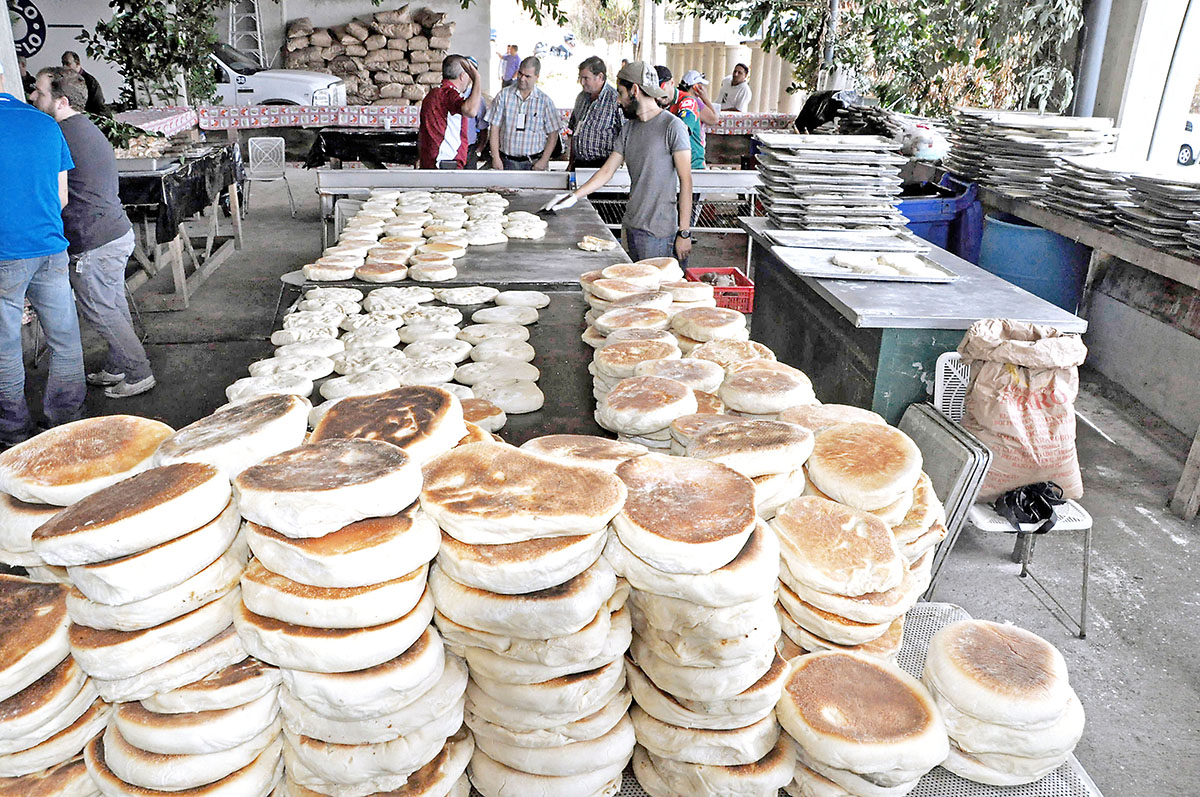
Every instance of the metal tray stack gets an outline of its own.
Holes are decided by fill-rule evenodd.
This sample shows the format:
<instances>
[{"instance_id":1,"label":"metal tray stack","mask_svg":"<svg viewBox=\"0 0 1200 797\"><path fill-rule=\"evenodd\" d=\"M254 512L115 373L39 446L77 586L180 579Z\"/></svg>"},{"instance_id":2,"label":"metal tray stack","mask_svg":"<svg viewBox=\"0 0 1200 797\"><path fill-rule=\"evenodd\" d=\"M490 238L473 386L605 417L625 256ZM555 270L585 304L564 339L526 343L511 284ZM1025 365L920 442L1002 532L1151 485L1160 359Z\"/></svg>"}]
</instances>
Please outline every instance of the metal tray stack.
<instances>
[{"instance_id":1,"label":"metal tray stack","mask_svg":"<svg viewBox=\"0 0 1200 797\"><path fill-rule=\"evenodd\" d=\"M774 227L780 229L829 230L894 230L908 223L898 209L901 182L899 169L907 160L898 154L900 143L878 136L832 136L761 133L756 136L759 145L758 168L763 184L759 194Z\"/></svg>"},{"instance_id":2,"label":"metal tray stack","mask_svg":"<svg viewBox=\"0 0 1200 797\"><path fill-rule=\"evenodd\" d=\"M1137 164L1110 154L1063 157L1060 170L1053 175L1051 189L1043 201L1048 208L1084 219L1092 223L1108 226L1115 224L1117 209L1131 204L1128 176L1137 169Z\"/></svg>"},{"instance_id":3,"label":"metal tray stack","mask_svg":"<svg viewBox=\"0 0 1200 797\"><path fill-rule=\"evenodd\" d=\"M952 121L951 152L947 159L947 167L953 172L985 184L1009 196L1036 201L1042 200L1049 194L1053 178L1062 168L1062 158L1108 153L1115 147L1118 132L1110 119L1098 117L1067 117L1026 112L1001 112L959 108Z\"/></svg>"},{"instance_id":4,"label":"metal tray stack","mask_svg":"<svg viewBox=\"0 0 1200 797\"><path fill-rule=\"evenodd\" d=\"M1131 203L1118 208L1116 214L1116 230L1138 242L1175 255L1193 257L1192 243L1189 237L1199 240L1197 228L1189 226L1189 222L1200 218L1200 178L1187 179L1175 174L1144 173L1130 175L1128 179Z\"/></svg>"}]
</instances>

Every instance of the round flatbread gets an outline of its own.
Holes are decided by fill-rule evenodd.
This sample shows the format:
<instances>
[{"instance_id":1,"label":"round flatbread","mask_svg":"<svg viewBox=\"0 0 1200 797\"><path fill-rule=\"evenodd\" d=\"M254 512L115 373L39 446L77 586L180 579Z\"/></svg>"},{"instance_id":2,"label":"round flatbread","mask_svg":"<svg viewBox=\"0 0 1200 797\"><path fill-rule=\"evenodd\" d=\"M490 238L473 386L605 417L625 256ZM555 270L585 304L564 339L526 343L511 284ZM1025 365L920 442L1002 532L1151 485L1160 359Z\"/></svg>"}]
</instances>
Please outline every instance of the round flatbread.
<instances>
[{"instance_id":1,"label":"round flatbread","mask_svg":"<svg viewBox=\"0 0 1200 797\"><path fill-rule=\"evenodd\" d=\"M473 389L477 397L489 401L507 414L522 414L536 411L542 408L545 397L534 381L512 380L510 381L489 381L473 385Z\"/></svg>"}]
</instances>

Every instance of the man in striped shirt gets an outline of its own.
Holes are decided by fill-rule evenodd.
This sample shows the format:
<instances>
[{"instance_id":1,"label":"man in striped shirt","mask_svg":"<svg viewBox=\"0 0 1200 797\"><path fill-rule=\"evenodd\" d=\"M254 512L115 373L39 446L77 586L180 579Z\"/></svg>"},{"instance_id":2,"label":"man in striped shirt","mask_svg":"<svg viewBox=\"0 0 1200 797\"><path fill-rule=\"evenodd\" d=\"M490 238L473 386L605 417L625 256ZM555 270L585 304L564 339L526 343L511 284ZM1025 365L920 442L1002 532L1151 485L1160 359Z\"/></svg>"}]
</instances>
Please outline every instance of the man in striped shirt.
<instances>
[{"instance_id":1,"label":"man in striped shirt","mask_svg":"<svg viewBox=\"0 0 1200 797\"><path fill-rule=\"evenodd\" d=\"M583 61L579 68L579 80L582 90L577 97L568 125L570 136L570 159L568 168L600 168L612 152L614 143L621 132L624 117L617 100L617 90L606 82L606 66L603 60L595 55Z\"/></svg>"},{"instance_id":2,"label":"man in striped shirt","mask_svg":"<svg viewBox=\"0 0 1200 797\"><path fill-rule=\"evenodd\" d=\"M479 112L482 90L478 83L478 71L467 57L451 54L442 61L442 84L428 93L421 104L419 138L419 160L421 169L464 169L467 162L468 136L467 122ZM463 97L472 86L476 87L468 97Z\"/></svg>"},{"instance_id":3,"label":"man in striped shirt","mask_svg":"<svg viewBox=\"0 0 1200 797\"><path fill-rule=\"evenodd\" d=\"M489 143L493 168L499 170L546 170L559 138L561 123L556 107L548 95L536 87L541 64L537 57L531 56L521 62L513 85L502 89L493 100L487 116L489 126Z\"/></svg>"}]
</instances>

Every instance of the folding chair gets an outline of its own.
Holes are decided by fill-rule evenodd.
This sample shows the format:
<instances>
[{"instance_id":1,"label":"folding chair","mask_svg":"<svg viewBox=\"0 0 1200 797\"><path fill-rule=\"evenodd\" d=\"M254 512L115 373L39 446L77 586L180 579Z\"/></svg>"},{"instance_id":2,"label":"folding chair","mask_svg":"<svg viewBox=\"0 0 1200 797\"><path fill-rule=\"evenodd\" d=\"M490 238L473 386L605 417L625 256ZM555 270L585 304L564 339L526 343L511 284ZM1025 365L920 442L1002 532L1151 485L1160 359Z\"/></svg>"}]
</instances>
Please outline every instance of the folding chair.
<instances>
[{"instance_id":1,"label":"folding chair","mask_svg":"<svg viewBox=\"0 0 1200 797\"><path fill-rule=\"evenodd\" d=\"M293 195L286 175L285 164L285 140L281 137L256 137L250 139L248 144L249 162L245 171L245 186L242 207L243 216L246 214L249 204L251 186L253 182L275 182L281 180L285 183L289 199L292 217L296 217L296 208Z\"/></svg>"},{"instance_id":2,"label":"folding chair","mask_svg":"<svg viewBox=\"0 0 1200 797\"><path fill-rule=\"evenodd\" d=\"M1058 520L1052 532L1083 532L1083 549L1080 610L1077 620L1033 573L1031 567L1034 549L1038 535L1031 533L1033 527L1017 531L1017 540L1012 560L1021 564L1020 578L1028 577L1045 595L1078 629L1078 638L1085 638L1088 608L1087 597L1089 579L1093 521L1089 513L1073 499L1057 508ZM965 401L970 381L970 369L957 352L947 352L938 357L936 368L934 406L951 421L960 422L965 410ZM966 521L971 527L983 532L1013 532L1011 524L986 503L976 502L968 510Z\"/></svg>"}]
</instances>

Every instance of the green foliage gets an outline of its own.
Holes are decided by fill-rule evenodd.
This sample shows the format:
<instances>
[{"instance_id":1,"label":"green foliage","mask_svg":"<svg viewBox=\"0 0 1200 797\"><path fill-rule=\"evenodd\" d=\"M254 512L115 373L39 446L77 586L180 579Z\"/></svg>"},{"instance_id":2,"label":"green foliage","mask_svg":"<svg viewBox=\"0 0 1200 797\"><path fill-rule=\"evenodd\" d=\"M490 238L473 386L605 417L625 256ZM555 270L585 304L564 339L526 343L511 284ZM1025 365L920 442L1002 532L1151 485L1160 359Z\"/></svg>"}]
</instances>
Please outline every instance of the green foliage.
<instances>
[{"instance_id":1,"label":"green foliage","mask_svg":"<svg viewBox=\"0 0 1200 797\"><path fill-rule=\"evenodd\" d=\"M1082 0L841 0L834 44L833 64L851 73L856 88L876 95L887 108L918 114L944 114L956 105L1063 110L1070 104L1074 83L1068 63L1075 37L1082 24ZM763 39L764 47L796 65L798 89L815 89L830 28L830 0L679 0L680 11L710 20L741 19L740 34Z\"/></svg>"},{"instance_id":2,"label":"green foliage","mask_svg":"<svg viewBox=\"0 0 1200 797\"><path fill-rule=\"evenodd\" d=\"M583 45L591 45L599 38L610 42L631 41L638 30L639 18L638 4L632 0L609 0L604 3L594 3L580 2L570 17L571 28Z\"/></svg>"},{"instance_id":3,"label":"green foliage","mask_svg":"<svg viewBox=\"0 0 1200 797\"><path fill-rule=\"evenodd\" d=\"M110 20L97 23L94 33L83 32L76 38L85 45L88 57L113 63L125 79L121 92L121 101L131 108L156 101L170 104L183 104L184 98L181 87L186 87L187 96L193 103L211 99L216 88L208 56L217 40L214 32L216 0L177 0L172 4L134 0L109 0L114 13Z\"/></svg>"},{"instance_id":4,"label":"green foliage","mask_svg":"<svg viewBox=\"0 0 1200 797\"><path fill-rule=\"evenodd\" d=\"M114 148L125 148L131 139L142 137L162 137L162 133L156 132L150 132L138 127L115 119L111 117L95 114L87 114L88 118L101 130Z\"/></svg>"}]
</instances>

